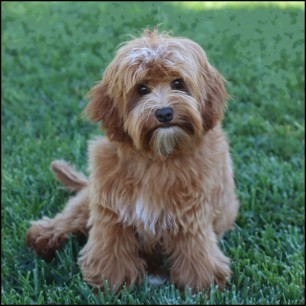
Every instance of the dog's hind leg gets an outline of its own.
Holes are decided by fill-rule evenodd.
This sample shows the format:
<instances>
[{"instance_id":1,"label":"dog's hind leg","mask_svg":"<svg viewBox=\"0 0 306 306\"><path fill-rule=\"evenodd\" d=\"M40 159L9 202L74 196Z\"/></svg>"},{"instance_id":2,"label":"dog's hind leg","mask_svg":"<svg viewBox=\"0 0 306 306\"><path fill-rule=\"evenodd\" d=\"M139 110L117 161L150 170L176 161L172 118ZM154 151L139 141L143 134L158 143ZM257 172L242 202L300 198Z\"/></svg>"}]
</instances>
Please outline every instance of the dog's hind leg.
<instances>
[{"instance_id":1,"label":"dog's hind leg","mask_svg":"<svg viewBox=\"0 0 306 306\"><path fill-rule=\"evenodd\" d=\"M69 234L78 233L88 236L88 230L87 225L89 217L89 204L87 182L87 178L82 174L78 172L68 164L63 161L56 161L52 163L51 167L57 179L70 191L77 191L77 194L68 201L63 211L59 213L52 219L44 217L40 220L32 222L32 226L28 231L26 237L26 242L27 246L35 250L36 254L41 257L48 260L54 257L56 250L60 248L68 237Z\"/></svg>"}]
</instances>

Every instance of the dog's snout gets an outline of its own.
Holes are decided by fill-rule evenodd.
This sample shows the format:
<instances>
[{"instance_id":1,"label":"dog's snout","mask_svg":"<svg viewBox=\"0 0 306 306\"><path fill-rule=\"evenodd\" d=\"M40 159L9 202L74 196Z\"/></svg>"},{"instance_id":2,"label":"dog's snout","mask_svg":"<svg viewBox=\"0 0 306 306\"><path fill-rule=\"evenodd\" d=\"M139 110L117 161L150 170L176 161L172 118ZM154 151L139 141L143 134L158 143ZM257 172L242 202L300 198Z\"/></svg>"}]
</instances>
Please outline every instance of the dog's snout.
<instances>
[{"instance_id":1,"label":"dog's snout","mask_svg":"<svg viewBox=\"0 0 306 306\"><path fill-rule=\"evenodd\" d=\"M166 108L161 108L156 110L155 115L159 122L161 122L165 123L170 122L173 118L173 114L174 112L172 108L170 107L164 107Z\"/></svg>"}]
</instances>

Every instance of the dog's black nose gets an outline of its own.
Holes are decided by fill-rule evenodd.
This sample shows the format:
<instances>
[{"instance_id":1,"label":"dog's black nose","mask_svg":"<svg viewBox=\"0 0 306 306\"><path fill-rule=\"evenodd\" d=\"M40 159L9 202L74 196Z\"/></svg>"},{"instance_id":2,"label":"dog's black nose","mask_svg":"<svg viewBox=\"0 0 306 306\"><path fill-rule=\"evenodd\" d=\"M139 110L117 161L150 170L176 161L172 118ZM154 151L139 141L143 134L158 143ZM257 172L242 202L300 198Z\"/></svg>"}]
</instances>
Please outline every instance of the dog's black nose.
<instances>
[{"instance_id":1,"label":"dog's black nose","mask_svg":"<svg viewBox=\"0 0 306 306\"><path fill-rule=\"evenodd\" d=\"M155 115L158 120L159 121L165 123L170 122L173 118L173 114L174 112L172 108L170 107L164 107L166 108L161 108L156 110Z\"/></svg>"}]
</instances>

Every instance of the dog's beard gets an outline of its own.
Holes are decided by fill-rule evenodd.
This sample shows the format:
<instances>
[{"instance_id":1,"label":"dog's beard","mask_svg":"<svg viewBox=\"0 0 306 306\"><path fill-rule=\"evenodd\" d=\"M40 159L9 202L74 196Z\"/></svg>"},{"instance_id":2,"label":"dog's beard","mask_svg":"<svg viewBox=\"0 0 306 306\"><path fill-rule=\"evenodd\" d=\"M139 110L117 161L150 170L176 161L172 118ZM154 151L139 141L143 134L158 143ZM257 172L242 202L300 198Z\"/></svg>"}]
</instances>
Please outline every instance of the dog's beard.
<instances>
[{"instance_id":1,"label":"dog's beard","mask_svg":"<svg viewBox=\"0 0 306 306\"><path fill-rule=\"evenodd\" d=\"M168 155L172 153L176 149L180 149L184 145L185 145L190 136L181 128L177 126L169 126L167 127L160 127L156 129L152 132L148 134L149 142L149 147L158 155Z\"/></svg>"}]
</instances>

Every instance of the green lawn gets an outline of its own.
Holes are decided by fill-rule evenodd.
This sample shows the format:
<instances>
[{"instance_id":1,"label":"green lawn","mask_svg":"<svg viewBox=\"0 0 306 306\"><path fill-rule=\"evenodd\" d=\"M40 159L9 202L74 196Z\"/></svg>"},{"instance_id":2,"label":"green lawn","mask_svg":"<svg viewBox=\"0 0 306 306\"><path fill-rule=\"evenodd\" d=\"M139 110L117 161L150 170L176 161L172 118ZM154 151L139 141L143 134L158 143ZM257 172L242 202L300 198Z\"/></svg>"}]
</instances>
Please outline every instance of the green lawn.
<instances>
[{"instance_id":1,"label":"green lawn","mask_svg":"<svg viewBox=\"0 0 306 306\"><path fill-rule=\"evenodd\" d=\"M2 304L228 304L304 304L304 268L304 235L305 231L304 202L304 13L303 3L259 6L247 4L230 6L205 4L124 2L119 3L101 2L35 2L2 2L2 187L1 294ZM95 295L82 279L76 257L84 242L71 238L50 264L38 259L26 247L24 241L30 220L37 219L44 215L52 216L61 209L69 196L53 178L49 165L52 160L62 158L76 165L81 171L86 171L87 141L100 133L98 127L83 119L80 114L86 104L85 94L100 77L113 56L117 45L128 38L127 34L139 34L144 27L160 24L161 30L171 30L174 35L189 37L203 46L211 62L227 78L227 89L233 98L229 102L223 125L230 140L237 186L241 207L235 230L227 234L221 244L223 252L232 259L233 277L223 292L218 292L214 286L209 294L201 293L192 296L188 290L183 295L168 283L160 287L144 284L123 290L117 295L109 291Z\"/></svg>"}]
</instances>

